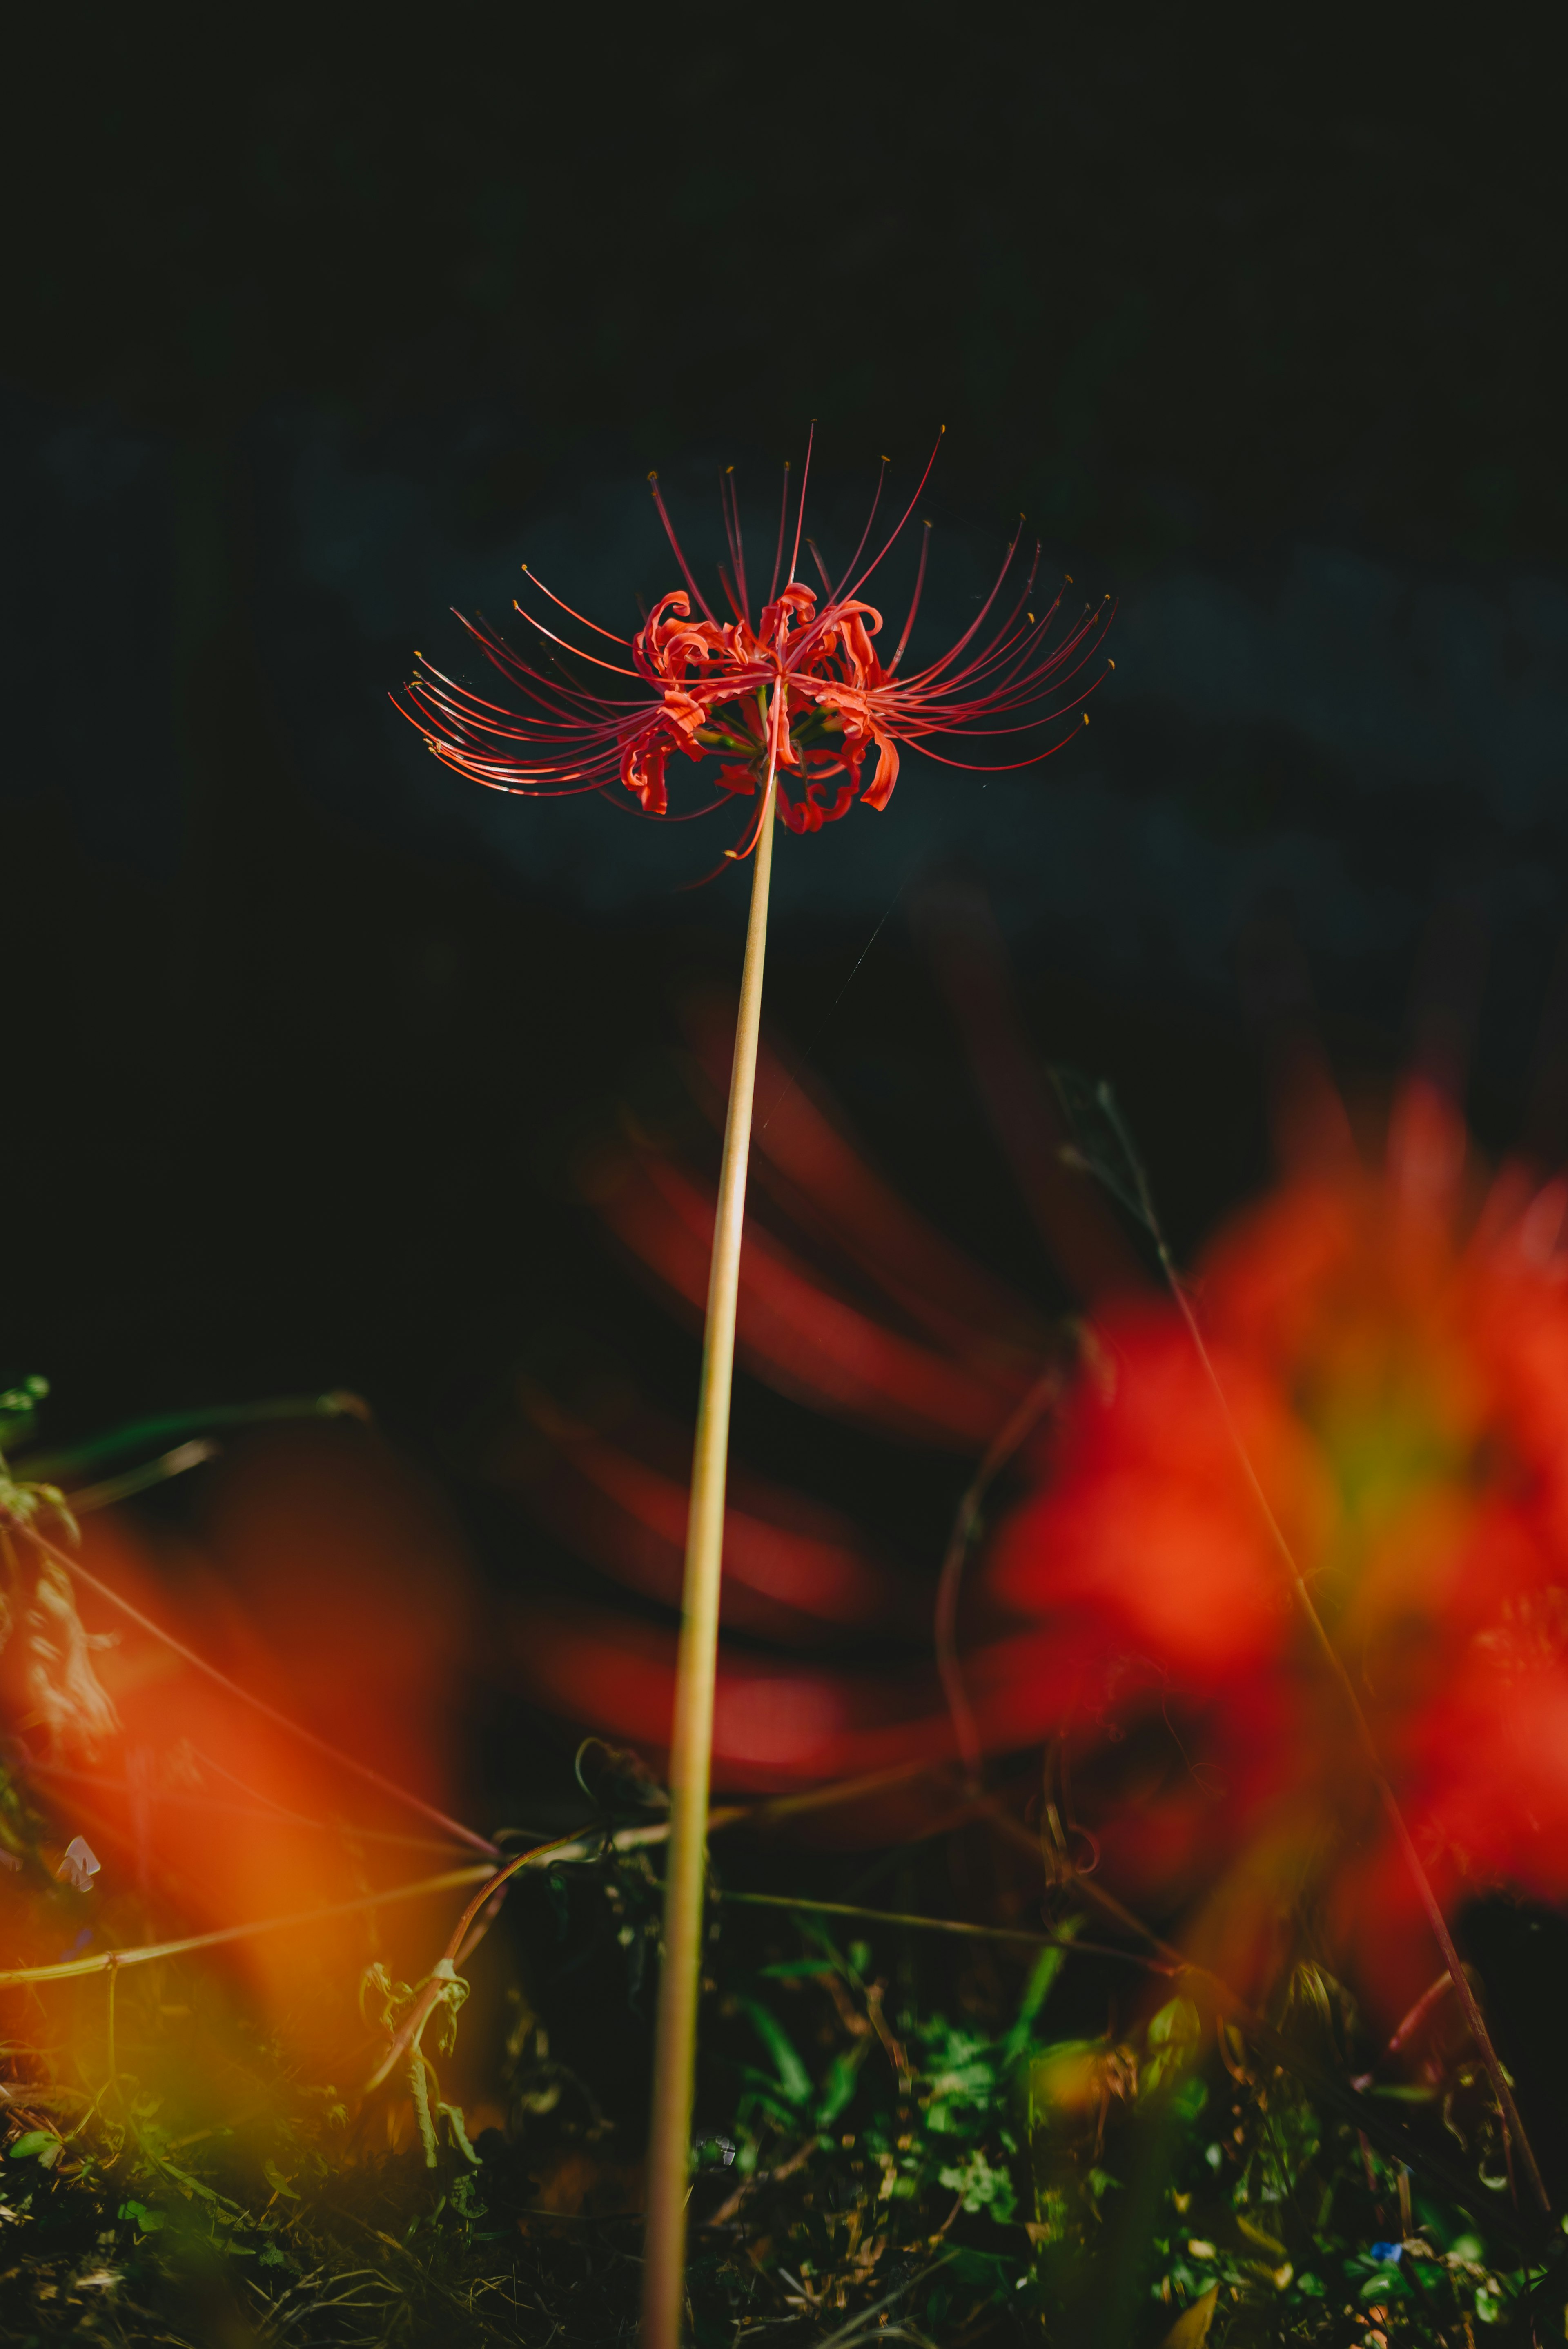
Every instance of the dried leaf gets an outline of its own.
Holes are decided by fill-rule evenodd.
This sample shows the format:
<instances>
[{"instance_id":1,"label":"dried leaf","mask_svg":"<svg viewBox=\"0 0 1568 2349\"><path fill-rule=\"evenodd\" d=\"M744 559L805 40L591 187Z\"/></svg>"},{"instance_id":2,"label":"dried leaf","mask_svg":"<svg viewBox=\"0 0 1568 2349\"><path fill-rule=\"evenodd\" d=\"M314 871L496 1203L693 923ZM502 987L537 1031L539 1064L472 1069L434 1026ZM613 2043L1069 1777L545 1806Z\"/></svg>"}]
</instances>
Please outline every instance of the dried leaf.
<instances>
[{"instance_id":1,"label":"dried leaf","mask_svg":"<svg viewBox=\"0 0 1568 2349\"><path fill-rule=\"evenodd\" d=\"M43 1723L55 1745L75 1745L90 1759L120 1725L111 1700L98 1679L91 1660L93 1651L116 1644L117 1634L88 1634L80 1622L69 1576L55 1558L46 1557L41 1564L28 1616L26 1683L36 1720Z\"/></svg>"},{"instance_id":2,"label":"dried leaf","mask_svg":"<svg viewBox=\"0 0 1568 2349\"><path fill-rule=\"evenodd\" d=\"M1218 2299L1219 2285L1212 2286L1182 2313L1165 2336L1161 2349L1205 2349Z\"/></svg>"}]
</instances>

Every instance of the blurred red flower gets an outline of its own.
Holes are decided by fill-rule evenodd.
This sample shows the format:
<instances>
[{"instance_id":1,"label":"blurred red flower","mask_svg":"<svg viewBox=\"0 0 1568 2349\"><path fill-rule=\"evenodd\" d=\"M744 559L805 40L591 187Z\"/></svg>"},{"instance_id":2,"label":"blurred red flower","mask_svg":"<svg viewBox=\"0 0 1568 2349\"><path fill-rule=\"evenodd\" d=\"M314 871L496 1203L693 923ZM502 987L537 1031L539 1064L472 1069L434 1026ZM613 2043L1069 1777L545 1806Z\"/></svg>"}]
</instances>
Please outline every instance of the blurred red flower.
<instances>
[{"instance_id":1,"label":"blurred red flower","mask_svg":"<svg viewBox=\"0 0 1568 2349\"><path fill-rule=\"evenodd\" d=\"M886 664L877 648L883 616L861 592L901 536L931 470L929 463L913 501L878 554L858 569L872 531L881 486L853 558L835 585L811 544L822 592L796 579L804 526L803 476L789 574L780 585L790 503L788 472L770 586L754 620L733 475L723 477L721 496L729 561L718 573L729 617L721 619L701 594L653 476L654 496L686 587L665 594L630 639L597 626L524 574L554 607L624 657L610 657L569 639L520 603L515 606L543 643L531 658L517 651L481 620L462 623L515 698L499 704L447 678L420 657L402 709L445 765L489 787L527 795L555 796L625 786L649 816L667 817L669 758L718 761L712 780L723 795L705 812L757 794L777 746L779 819L798 833L843 817L856 800L880 812L897 781L901 744L919 743L944 764L972 764L929 749L933 738L1015 735L1078 707L1099 678L1061 700L1052 698L1082 675L1105 613L1088 610L1056 636L1060 592L1038 616L1031 608L1040 549L1018 581L1016 536L977 618L945 654L917 671L899 675L924 584L925 542L903 630ZM1016 592L992 625L1010 576ZM625 680L607 692L593 672Z\"/></svg>"},{"instance_id":2,"label":"blurred red flower","mask_svg":"<svg viewBox=\"0 0 1568 2349\"><path fill-rule=\"evenodd\" d=\"M1414 1081L1397 1098L1383 1168L1367 1172L1351 1154L1297 1176L1219 1236L1198 1282L1205 1339L1247 1447L1357 1692L1423 1858L1446 1908L1491 1882L1553 1899L1568 1892L1568 1262L1557 1248L1568 1191L1508 1167L1482 1193L1467 1181L1463 1126L1440 1092ZM1142 1784L1127 1777L1099 1831L1115 1872L1168 1907L1202 1896L1209 1952L1234 1979L1258 1978L1305 1899L1367 1992L1391 2005L1431 1971L1429 1934L1336 1692L1318 1665L1188 1333L1163 1302L1107 1313L1098 1330L1111 1375L1078 1383L1038 1489L1006 1528L986 1567L990 1596L1091 1650L1099 1679L1078 1699L1085 1726L1160 1723Z\"/></svg>"},{"instance_id":3,"label":"blurred red flower","mask_svg":"<svg viewBox=\"0 0 1568 2349\"><path fill-rule=\"evenodd\" d=\"M1568 1257L1560 1247L1568 1188L1512 1165L1482 1181L1454 1110L1429 1084L1408 1081L1395 1102L1382 1164L1364 1164L1331 1094L1314 1104L1317 1154L1221 1232L1196 1273L1198 1313L1231 1412L1355 1687L1443 1906L1494 1883L1548 1899L1568 1896ZM997 1530L975 1573L965 1673L981 1738L998 1754L1062 1737L1109 1882L1181 1928L1186 1946L1240 1986L1261 1988L1303 1932L1386 2013L1429 1981L1437 1958L1408 1870L1393 1844L1344 1703L1315 1655L1190 1335L1168 1297L1125 1285L1099 1298L1083 1361L1024 1464L1030 1489ZM923 1444L977 1451L1006 1419L1049 1353L1049 1333L894 1199L799 1086L770 1120L760 1159L765 1216L744 1257L739 1341L753 1370L798 1399ZM852 1526L792 1522L789 1496L739 1482L731 1513L726 1619L796 1654L727 1653L716 1723L716 1783L785 1786L954 1750L932 1672L820 1655L882 1624L908 1635L911 1594L894 1604ZM667 1734L672 1647L666 1633L573 1607L528 1612L514 1654L544 1702L656 1748ZM629 1470L603 1435L565 1443L544 1513L609 1572L673 1599L682 1526L677 1495ZM620 1238L677 1296L695 1300L686 1228L706 1211L700 1184L646 1145L632 1171L594 1180L599 1206ZM810 1255L824 1232L857 1268L853 1289Z\"/></svg>"}]
</instances>

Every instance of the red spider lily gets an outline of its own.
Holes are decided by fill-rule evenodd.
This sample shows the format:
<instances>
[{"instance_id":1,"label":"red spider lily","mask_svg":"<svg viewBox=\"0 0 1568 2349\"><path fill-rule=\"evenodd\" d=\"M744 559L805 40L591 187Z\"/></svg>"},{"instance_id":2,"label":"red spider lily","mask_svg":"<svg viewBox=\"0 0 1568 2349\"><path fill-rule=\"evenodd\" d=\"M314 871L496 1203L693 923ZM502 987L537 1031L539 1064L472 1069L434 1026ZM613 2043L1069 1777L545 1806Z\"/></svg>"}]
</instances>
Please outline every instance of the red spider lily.
<instances>
[{"instance_id":1,"label":"red spider lily","mask_svg":"<svg viewBox=\"0 0 1568 2349\"><path fill-rule=\"evenodd\" d=\"M901 744L946 738L1016 736L1064 709L1055 698L1086 667L1102 615L1088 612L1058 640L1053 634L1059 596L1040 617L1030 609L1039 551L1009 608L1000 603L1014 571L1016 538L976 619L944 657L907 678L898 673L916 617L926 563L923 543L909 613L889 664L876 650L883 616L861 593L898 540L915 502L872 559L860 568L875 522L881 485L851 563L835 586L815 553L826 601L798 579L810 447L787 578L779 585L790 505L788 473L770 586L754 622L733 476L726 475L722 502L730 561L719 576L731 617L721 621L701 594L652 476L655 501L686 585L663 595L634 637L619 637L543 589L555 610L628 657L613 659L518 605L552 656L540 667L478 621L469 632L516 698L508 706L478 695L420 661L404 711L446 765L485 784L526 796L626 788L647 816L668 817L668 760L717 761L717 806L735 797L755 801L735 857L757 854L716 1214L666 1184L665 1207L687 1229L686 1268L708 1308L694 1453L671 1770L672 1805L649 2168L644 2335L652 2349L672 2349L680 2328L682 2252L701 1935L702 1859L707 1823L733 1352L776 815L797 833L841 819L857 799L883 809L897 780ZM964 1417L964 1401L904 1354L904 1400L915 1417ZM799 1285L778 1267L774 1318L799 1319ZM896 1350L882 1342L860 1369L891 1368ZM828 1351L852 1329L842 1316Z\"/></svg>"},{"instance_id":2,"label":"red spider lily","mask_svg":"<svg viewBox=\"0 0 1568 2349\"><path fill-rule=\"evenodd\" d=\"M1341 1141L1221 1233L1197 1280L1203 1331L1233 1419L1351 1678L1444 1908L1495 1882L1550 1899L1568 1896L1568 1257L1562 1247L1568 1188L1508 1166L1485 1188L1467 1179L1464 1130L1440 1094L1412 1081L1397 1100L1384 1164L1362 1165L1326 1093L1309 1123ZM1308 1920L1319 1951L1352 1972L1375 2011L1392 2016L1430 1979L1437 1959L1409 1874L1392 1842L1342 1696L1321 1668L1191 1337L1167 1297L1115 1287L1094 1305L1094 1345L1025 1467L1033 1489L1002 1525L975 1578L978 1628L964 1669L982 1739L996 1754L1063 1737L1109 1880L1165 1918L1185 1916L1187 1946L1242 1988L1260 1990ZM746 1259L739 1325L753 1369L789 1394L914 1442L979 1449L1047 1359L1048 1333L886 1195L806 1093L797 1091L769 1119L761 1164L774 1211L790 1221L789 1282L838 1315L833 1340L779 1280L785 1242L758 1235ZM929 1667L809 1663L801 1647L863 1643L872 1585L851 1532L838 1528L839 1568L820 1544L769 1548L770 1623L739 1588L727 1619L798 1651L768 1659L734 1652L720 1671L715 1778L729 1787L779 1787L952 1753L954 1737ZM542 1701L657 1748L669 1720L670 1647L661 1632L570 1607L526 1616L513 1653ZM676 1293L693 1294L683 1264L685 1207L643 1161L599 1206L619 1237ZM606 1570L653 1591L648 1495L617 1465L617 1501L641 1528L609 1530L558 1486L552 1523ZM859 1268L856 1300L809 1253L841 1200L831 1239ZM732 1518L738 1558L754 1538L744 1506ZM664 1529L665 1588L674 1588L674 1518ZM586 1466L602 1488L614 1438ZM882 1601L890 1633L909 1611Z\"/></svg>"},{"instance_id":3,"label":"red spider lily","mask_svg":"<svg viewBox=\"0 0 1568 2349\"><path fill-rule=\"evenodd\" d=\"M590 621L524 572L555 609L626 657L611 657L573 640L519 602L515 606L543 644L531 659L480 620L462 623L516 698L496 703L446 677L420 657L403 710L448 767L489 787L530 796L559 796L624 786L648 816L667 817L670 757L718 763L711 779L724 796L698 813L757 794L777 754L779 817L792 833L810 833L845 815L857 800L878 812L887 805L899 773L900 746L917 743L942 764L975 765L928 747L942 737L1015 737L1079 707L1099 678L1059 698L1084 672L1106 614L1087 609L1058 636L1059 592L1038 616L1032 606L1040 549L1019 582L1016 536L978 617L946 653L920 670L899 674L922 596L927 550L923 540L910 608L890 661L877 648L883 616L861 592L900 538L932 468L929 463L909 507L874 558L857 569L872 534L882 483L853 559L835 586L812 546L822 593L796 578L805 522L803 473L789 577L779 586L790 502L788 470L771 582L757 618L751 618L746 558L732 474L720 486L729 561L718 573L730 617L721 620L704 598L673 527L655 475L652 493L686 586L665 593L629 640ZM625 679L625 688L605 691L593 672ZM1003 764L1035 764L1045 751Z\"/></svg>"},{"instance_id":4,"label":"red spider lily","mask_svg":"<svg viewBox=\"0 0 1568 2349\"><path fill-rule=\"evenodd\" d=\"M1479 1202L1465 1195L1463 1128L1440 1094L1412 1082L1396 1104L1385 1168L1370 1174L1352 1158L1300 1175L1222 1236L1202 1272L1202 1319L1226 1397L1355 1687L1436 1889L1448 1908L1491 1882L1557 1899L1568 1889L1568 1266L1557 1247L1566 1193L1506 1168ZM1152 1729L1136 1798L1113 1805L1101 1825L1109 1859L1161 1904L1202 1897L1207 1945L1234 1979L1265 1974L1303 1893L1320 1908L1320 1930L1378 2006L1397 2007L1431 1970L1430 1942L1415 1891L1367 1782L1340 1696L1316 1668L1272 1543L1241 1477L1203 1371L1172 1309L1144 1306L1104 1319L1113 1383L1082 1386L1060 1427L1046 1482L1006 1530L988 1568L990 1596L1063 1632L1092 1624L1102 1677L1081 1691L1079 1719Z\"/></svg>"}]
</instances>

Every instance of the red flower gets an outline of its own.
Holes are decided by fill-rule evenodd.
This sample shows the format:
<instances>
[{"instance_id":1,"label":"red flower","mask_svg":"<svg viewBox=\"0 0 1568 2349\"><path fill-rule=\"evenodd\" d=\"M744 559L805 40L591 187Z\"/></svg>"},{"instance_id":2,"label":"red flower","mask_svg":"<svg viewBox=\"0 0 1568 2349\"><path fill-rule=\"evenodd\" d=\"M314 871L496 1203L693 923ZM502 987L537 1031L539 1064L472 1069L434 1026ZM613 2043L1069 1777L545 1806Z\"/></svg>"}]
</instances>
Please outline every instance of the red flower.
<instances>
[{"instance_id":1,"label":"red flower","mask_svg":"<svg viewBox=\"0 0 1568 2349\"><path fill-rule=\"evenodd\" d=\"M1568 1267L1560 1244L1567 1189L1511 1166L1466 1197L1466 1137L1453 1107L1420 1080L1398 1097L1385 1169L1365 1170L1351 1155L1303 1172L1223 1232L1205 1260L1201 1288L1205 1331L1232 1412L1354 1683L1434 1887L1448 1909L1491 1883L1554 1901L1568 1894ZM1196 1947L1251 1987L1265 1978L1277 1923L1305 1890L1322 1894L1321 1932L1372 2005L1394 2017L1435 1971L1429 1928L1359 1759L1342 1698L1316 1667L1261 1515L1240 1474L1202 1367L1173 1307L1150 1299L1102 1313L1099 1338L1113 1375L1082 1382L1060 1417L1047 1476L1001 1534L984 1577L991 1596L1057 1639L1082 1630L1099 1674L1086 1673L1078 1721L1146 1733L1138 1792L1097 1820L1108 1867L1123 1885L1161 1908L1206 1895Z\"/></svg>"},{"instance_id":2,"label":"red flower","mask_svg":"<svg viewBox=\"0 0 1568 2349\"><path fill-rule=\"evenodd\" d=\"M711 781L727 796L754 797L777 756L779 818L794 833L813 832L846 814L857 799L877 811L886 806L899 772L900 746L944 737L1016 735L1079 706L1098 677L1063 701L1054 698L1082 672L1106 612L1087 610L1053 641L1060 594L1037 616L1031 606L1039 547L1006 615L986 630L1019 551L1016 536L979 616L943 657L901 677L926 568L923 543L909 612L890 661L877 651L883 615L860 593L908 524L914 500L874 559L857 571L875 519L876 498L854 557L835 587L811 544L823 594L796 579L803 530L803 478L789 576L780 587L789 490L788 471L771 584L754 622L733 477L720 485L730 564L718 573L730 617L720 620L701 595L652 475L655 500L686 585L664 595L630 640L598 626L532 580L556 608L630 658L622 662L569 640L521 604L515 608L559 655L546 670L478 620L463 624L517 698L494 702L445 677L422 658L402 709L445 765L491 788L539 797L625 787L650 816L669 814L666 771L671 755L719 762ZM627 689L606 692L590 674L593 669L627 680ZM1037 751L1006 765L1029 765L1049 752ZM975 763L926 750L950 766Z\"/></svg>"},{"instance_id":3,"label":"red flower","mask_svg":"<svg viewBox=\"0 0 1568 2349\"><path fill-rule=\"evenodd\" d=\"M1327 1087L1296 1107L1310 1158L1216 1237L1196 1282L1206 1342L1234 1423L1348 1671L1438 1898L1451 1915L1472 1892L1499 1884L1551 1902L1568 1899L1568 1178L1546 1183L1514 1164L1483 1185L1455 1109L1420 1080L1398 1092L1383 1164L1364 1166ZM982 1744L999 1755L1062 1738L1080 1813L1116 1892L1177 1927L1191 1955L1260 1996L1301 1932L1391 2023L1439 1964L1413 1881L1389 1832L1341 1693L1321 1667L1189 1331L1168 1296L1116 1283L1093 1299L1094 1343L1017 1467L1033 1489L995 1527L971 1574L963 1676ZM758 1143L759 1213L742 1258L738 1343L750 1371L796 1400L923 1447L979 1452L1050 1360L1051 1338L1015 1299L950 1250L857 1160L801 1082L768 1063L763 1092L780 1103ZM726 1650L715 1728L715 1779L731 1789L780 1788L952 1753L954 1735L934 1671L917 1661L919 1590L898 1593L864 1537L737 1475L727 1536ZM534 1510L605 1574L673 1603L678 1588L683 1491L644 1454L680 1460L679 1440L632 1416L623 1433L560 1436L547 1479L536 1434L521 1453ZM570 1597L520 1606L509 1652L536 1701L656 1751L668 1737L675 1636ZM593 1201L619 1242L696 1313L711 1194L642 1137L592 1169ZM693 1031L712 1081L722 1083L725 1021Z\"/></svg>"}]
</instances>

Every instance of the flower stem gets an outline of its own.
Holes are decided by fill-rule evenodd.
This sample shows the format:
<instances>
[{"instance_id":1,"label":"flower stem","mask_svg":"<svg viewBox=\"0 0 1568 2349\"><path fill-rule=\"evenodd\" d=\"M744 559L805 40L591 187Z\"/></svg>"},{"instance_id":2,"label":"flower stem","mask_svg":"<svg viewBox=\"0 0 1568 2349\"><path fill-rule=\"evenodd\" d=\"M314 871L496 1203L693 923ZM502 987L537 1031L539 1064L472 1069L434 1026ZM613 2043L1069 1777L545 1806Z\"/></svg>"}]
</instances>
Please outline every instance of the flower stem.
<instances>
[{"instance_id":1,"label":"flower stem","mask_svg":"<svg viewBox=\"0 0 1568 2349\"><path fill-rule=\"evenodd\" d=\"M678 2349L682 2328L689 2151L701 1961L704 1879L735 1330L760 1014L772 854L780 696L777 698L754 859L752 890L718 1190L696 1420L670 1769L671 1807L648 2160L641 2349Z\"/></svg>"}]
</instances>

